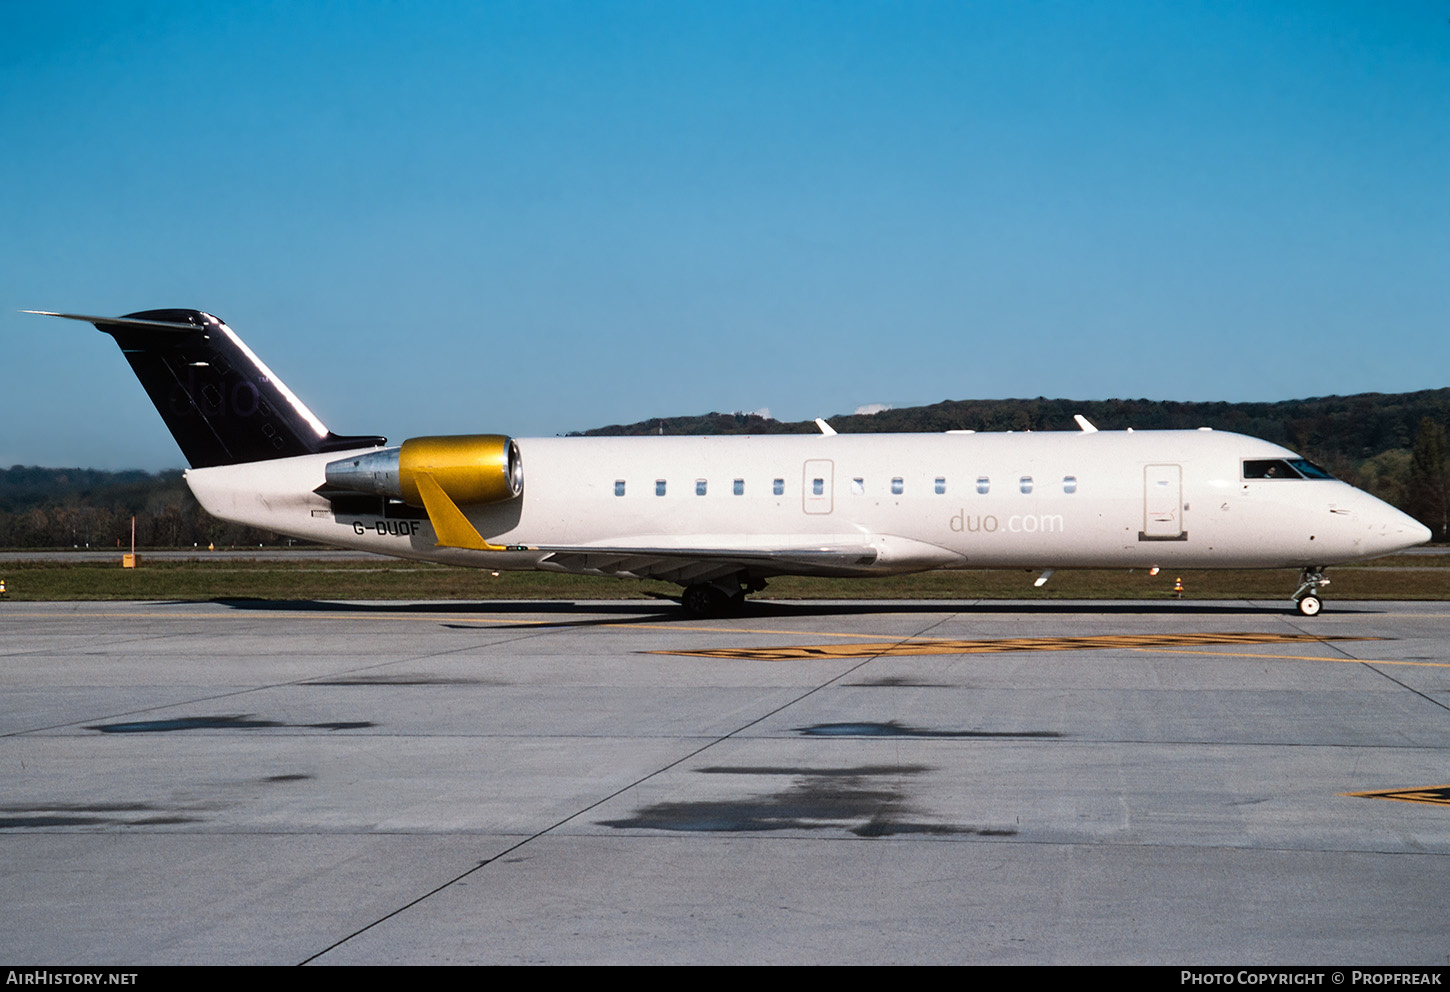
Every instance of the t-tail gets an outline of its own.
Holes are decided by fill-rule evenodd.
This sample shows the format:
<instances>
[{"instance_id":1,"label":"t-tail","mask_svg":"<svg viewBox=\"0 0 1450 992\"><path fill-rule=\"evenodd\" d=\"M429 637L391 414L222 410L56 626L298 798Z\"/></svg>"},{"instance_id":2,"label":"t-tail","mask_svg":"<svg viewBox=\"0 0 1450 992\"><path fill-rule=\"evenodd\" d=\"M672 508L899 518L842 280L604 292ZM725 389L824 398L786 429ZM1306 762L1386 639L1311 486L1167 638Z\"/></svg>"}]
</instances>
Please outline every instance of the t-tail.
<instances>
[{"instance_id":1,"label":"t-tail","mask_svg":"<svg viewBox=\"0 0 1450 992\"><path fill-rule=\"evenodd\" d=\"M36 311L28 312L89 322L114 338L193 469L382 446L387 442L382 436L342 436L331 433L295 394L217 317L193 309L161 309L134 313L115 318Z\"/></svg>"}]
</instances>

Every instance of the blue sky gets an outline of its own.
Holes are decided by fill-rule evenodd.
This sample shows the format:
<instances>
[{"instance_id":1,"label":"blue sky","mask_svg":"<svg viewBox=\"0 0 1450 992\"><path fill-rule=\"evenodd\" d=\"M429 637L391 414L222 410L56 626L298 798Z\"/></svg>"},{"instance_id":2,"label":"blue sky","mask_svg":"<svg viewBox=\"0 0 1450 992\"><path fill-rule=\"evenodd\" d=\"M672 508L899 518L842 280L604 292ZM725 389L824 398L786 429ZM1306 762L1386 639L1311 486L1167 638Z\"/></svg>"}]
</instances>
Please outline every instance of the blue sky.
<instances>
[{"instance_id":1,"label":"blue sky","mask_svg":"<svg viewBox=\"0 0 1450 992\"><path fill-rule=\"evenodd\" d=\"M220 315L338 433L541 435L666 415L765 408L782 420L846 413L864 405L1012 396L1258 400L1450 385L1450 2L1299 2L892 2L188 3L64 1L0 6L0 464L162 468L183 460L111 341L85 325L17 315L23 307L107 314L190 306Z\"/></svg>"}]
</instances>

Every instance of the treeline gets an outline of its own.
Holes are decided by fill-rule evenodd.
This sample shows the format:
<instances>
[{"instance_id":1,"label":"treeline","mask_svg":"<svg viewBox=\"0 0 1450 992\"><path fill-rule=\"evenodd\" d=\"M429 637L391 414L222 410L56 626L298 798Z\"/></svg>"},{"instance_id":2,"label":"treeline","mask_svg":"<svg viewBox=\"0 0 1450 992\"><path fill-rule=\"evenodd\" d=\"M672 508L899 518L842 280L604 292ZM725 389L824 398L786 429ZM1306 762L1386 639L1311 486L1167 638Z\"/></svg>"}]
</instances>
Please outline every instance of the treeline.
<instances>
[{"instance_id":1,"label":"treeline","mask_svg":"<svg viewBox=\"0 0 1450 992\"><path fill-rule=\"evenodd\" d=\"M89 469L62 469L17 466L0 470L0 548L79 548L110 549L129 548L133 515L138 547L251 546L286 542L277 535L217 520L202 510L177 470L153 474L142 471L109 472Z\"/></svg>"},{"instance_id":2,"label":"treeline","mask_svg":"<svg viewBox=\"0 0 1450 992\"><path fill-rule=\"evenodd\" d=\"M1450 529L1450 465L1447 461L1446 423L1450 423L1450 388L1402 394L1367 394L1265 403L1187 403L1139 400L1080 401L1060 399L967 400L828 418L839 433L1074 430L1073 414L1081 414L1102 430L1211 428L1239 432L1279 443L1325 466L1337 476L1414 515L1445 540ZM215 520L200 509L178 470L158 473L15 467L0 470L0 547L75 547L112 548L129 546L131 519L135 515L137 546L162 547L275 545L289 540L278 535ZM575 436L766 434L817 432L814 422L782 422L751 414L712 413L699 416L663 418L590 430Z\"/></svg>"},{"instance_id":3,"label":"treeline","mask_svg":"<svg viewBox=\"0 0 1450 992\"><path fill-rule=\"evenodd\" d=\"M1424 417L1442 425L1450 421L1450 392L1449 388L1401 394L1365 394L1292 400L1271 403L1183 402L1122 399L1085 401L1065 399L950 400L926 406L889 409L874 414L833 416L826 419L840 433L907 433L955 430L1026 431L1075 430L1074 414L1081 414L1102 430L1193 429L1203 427L1239 432L1279 443L1317 460L1336 458L1364 459L1393 449L1410 449ZM583 431L580 436L815 433L817 429L812 421L782 422L751 414L710 413L698 416L662 418Z\"/></svg>"}]
</instances>

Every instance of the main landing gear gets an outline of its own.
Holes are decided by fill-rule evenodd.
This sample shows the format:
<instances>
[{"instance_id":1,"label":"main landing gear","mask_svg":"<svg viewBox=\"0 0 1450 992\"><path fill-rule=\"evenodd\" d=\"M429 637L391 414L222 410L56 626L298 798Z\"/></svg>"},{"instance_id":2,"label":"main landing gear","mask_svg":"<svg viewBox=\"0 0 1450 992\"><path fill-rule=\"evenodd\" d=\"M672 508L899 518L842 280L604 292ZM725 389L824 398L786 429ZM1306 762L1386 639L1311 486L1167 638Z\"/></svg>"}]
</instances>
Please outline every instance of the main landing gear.
<instances>
[{"instance_id":1,"label":"main landing gear","mask_svg":"<svg viewBox=\"0 0 1450 992\"><path fill-rule=\"evenodd\" d=\"M1293 596L1299 613L1309 618L1318 615L1324 606L1319 593L1319 589L1330 584L1330 580L1324 576L1322 567L1307 567L1301 570L1300 585Z\"/></svg>"},{"instance_id":2,"label":"main landing gear","mask_svg":"<svg viewBox=\"0 0 1450 992\"><path fill-rule=\"evenodd\" d=\"M729 578L710 583L700 583L688 586L682 592L681 603L686 613L694 618L726 616L738 613L743 606L746 593L763 589L766 584L763 580L748 580L737 578Z\"/></svg>"}]
</instances>

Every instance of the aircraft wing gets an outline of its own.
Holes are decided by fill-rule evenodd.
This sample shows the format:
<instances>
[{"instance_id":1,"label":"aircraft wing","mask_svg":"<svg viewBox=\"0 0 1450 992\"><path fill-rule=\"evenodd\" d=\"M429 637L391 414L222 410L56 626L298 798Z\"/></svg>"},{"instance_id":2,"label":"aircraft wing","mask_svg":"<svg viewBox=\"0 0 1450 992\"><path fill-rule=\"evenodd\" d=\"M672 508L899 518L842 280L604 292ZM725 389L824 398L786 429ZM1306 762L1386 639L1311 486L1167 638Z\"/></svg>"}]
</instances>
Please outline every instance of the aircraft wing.
<instances>
[{"instance_id":1,"label":"aircraft wing","mask_svg":"<svg viewBox=\"0 0 1450 992\"><path fill-rule=\"evenodd\" d=\"M539 567L578 573L657 579L688 585L727 577L747 570L763 576L788 573L829 575L852 574L876 561L878 552L869 545L831 545L811 547L753 548L599 547L560 547L538 546L529 549L547 553L539 562Z\"/></svg>"}]
</instances>

